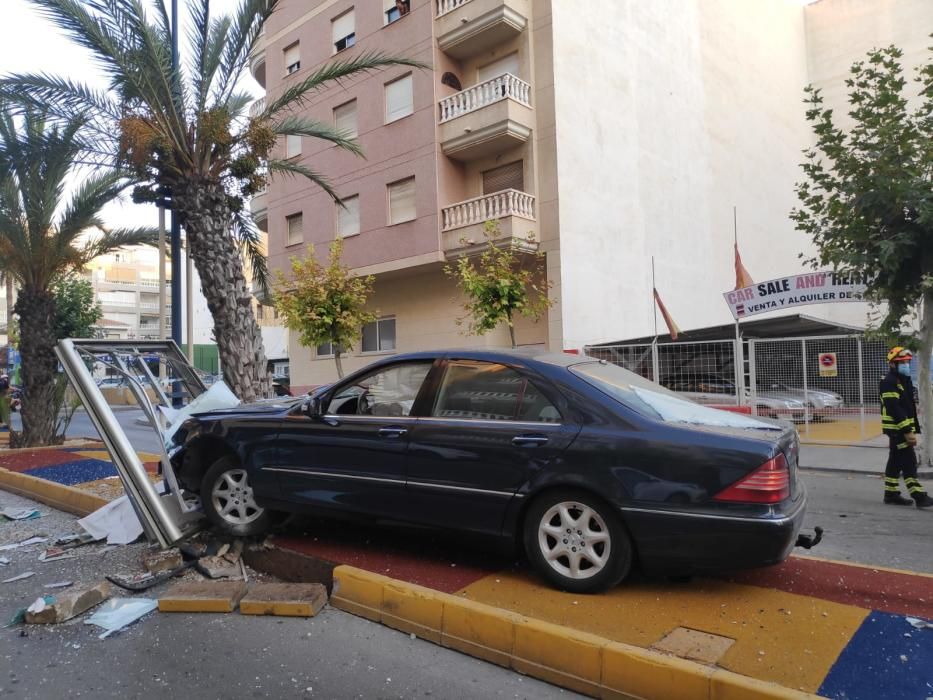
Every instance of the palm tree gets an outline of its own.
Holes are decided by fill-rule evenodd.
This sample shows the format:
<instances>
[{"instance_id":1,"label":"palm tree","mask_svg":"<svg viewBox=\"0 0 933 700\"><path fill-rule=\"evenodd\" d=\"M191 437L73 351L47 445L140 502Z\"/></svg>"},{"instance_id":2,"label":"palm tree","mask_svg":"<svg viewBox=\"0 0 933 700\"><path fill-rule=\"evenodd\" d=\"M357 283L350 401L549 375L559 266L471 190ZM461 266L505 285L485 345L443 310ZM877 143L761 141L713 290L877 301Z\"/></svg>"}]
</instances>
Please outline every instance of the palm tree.
<instances>
[{"instance_id":1,"label":"palm tree","mask_svg":"<svg viewBox=\"0 0 933 700\"><path fill-rule=\"evenodd\" d=\"M91 144L89 156L131 168L143 185L134 190L135 201L156 201L168 195L185 231L212 317L225 379L233 391L245 401L269 394L271 387L260 331L252 312L250 291L246 284L241 253L245 251L257 282L266 287L267 273L254 224L244 208L244 200L264 187L267 177L278 173L308 178L339 201L325 177L303 164L274 158L271 153L280 137L290 135L320 138L360 155L360 144L328 125L294 113L321 89L336 81L392 65L421 66L417 62L373 52L327 64L268 100L259 115L246 114L253 97L239 86L263 26L279 0L242 0L234 16L211 17L209 0L191 0L186 57L176 72L172 70L172 28L163 0L30 0L79 45L89 50L109 81L109 91L96 90L63 77L30 73L0 80L0 95L44 109L63 119L86 115Z\"/></svg>"},{"instance_id":2,"label":"palm tree","mask_svg":"<svg viewBox=\"0 0 933 700\"><path fill-rule=\"evenodd\" d=\"M158 233L145 229L104 230L99 214L103 206L119 197L129 182L125 173L112 170L88 173L73 165L83 148L76 136L82 126L80 120L53 125L40 113L28 109L16 117L8 107L0 110L0 259L6 276L15 280L19 290L14 312L18 315L24 396L22 408L23 433L15 441L21 446L49 445L56 437L55 391L57 370L54 296L50 287L63 275L82 268L95 257L122 247L155 242ZM65 196L66 187L78 177L80 182L69 197ZM87 236L94 229L99 229L101 235Z\"/></svg>"}]
</instances>

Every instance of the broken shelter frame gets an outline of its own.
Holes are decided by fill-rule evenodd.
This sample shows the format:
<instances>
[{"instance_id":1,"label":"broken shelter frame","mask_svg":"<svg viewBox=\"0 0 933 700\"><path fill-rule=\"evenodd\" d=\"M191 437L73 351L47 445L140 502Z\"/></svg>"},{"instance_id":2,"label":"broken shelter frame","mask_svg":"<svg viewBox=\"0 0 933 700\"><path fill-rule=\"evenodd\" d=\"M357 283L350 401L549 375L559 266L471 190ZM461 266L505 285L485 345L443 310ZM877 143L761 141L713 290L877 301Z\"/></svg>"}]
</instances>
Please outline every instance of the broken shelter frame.
<instances>
[{"instance_id":1,"label":"broken shelter frame","mask_svg":"<svg viewBox=\"0 0 933 700\"><path fill-rule=\"evenodd\" d=\"M184 396L193 399L205 391L205 386L174 341L135 341L66 339L57 344L56 353L70 382L103 440L116 468L128 498L132 504L149 539L164 548L173 545L192 529L201 516L197 506L185 501L176 479L164 441L164 422L156 406L171 408L173 403ZM164 483L163 493L159 493L149 478L142 462L93 376L95 366L106 367L125 379L127 386L156 434L160 445L160 470ZM172 393L168 394L146 362L156 360L169 371Z\"/></svg>"}]
</instances>

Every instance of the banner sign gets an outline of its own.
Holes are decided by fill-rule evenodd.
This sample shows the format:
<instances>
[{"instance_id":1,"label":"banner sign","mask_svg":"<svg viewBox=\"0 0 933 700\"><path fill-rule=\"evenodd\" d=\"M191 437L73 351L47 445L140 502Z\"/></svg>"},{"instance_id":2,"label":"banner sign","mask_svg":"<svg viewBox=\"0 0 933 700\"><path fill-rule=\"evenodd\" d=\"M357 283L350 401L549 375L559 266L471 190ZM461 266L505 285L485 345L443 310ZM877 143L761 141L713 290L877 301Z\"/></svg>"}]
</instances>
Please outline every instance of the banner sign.
<instances>
[{"instance_id":1,"label":"banner sign","mask_svg":"<svg viewBox=\"0 0 933 700\"><path fill-rule=\"evenodd\" d=\"M837 356L835 352L826 352L818 354L819 372L819 377L834 377L838 376Z\"/></svg>"},{"instance_id":2,"label":"banner sign","mask_svg":"<svg viewBox=\"0 0 933 700\"><path fill-rule=\"evenodd\" d=\"M724 293L724 297L735 319L797 306L825 303L856 302L862 301L867 286L858 276L824 272L814 272L785 277L764 282Z\"/></svg>"}]
</instances>

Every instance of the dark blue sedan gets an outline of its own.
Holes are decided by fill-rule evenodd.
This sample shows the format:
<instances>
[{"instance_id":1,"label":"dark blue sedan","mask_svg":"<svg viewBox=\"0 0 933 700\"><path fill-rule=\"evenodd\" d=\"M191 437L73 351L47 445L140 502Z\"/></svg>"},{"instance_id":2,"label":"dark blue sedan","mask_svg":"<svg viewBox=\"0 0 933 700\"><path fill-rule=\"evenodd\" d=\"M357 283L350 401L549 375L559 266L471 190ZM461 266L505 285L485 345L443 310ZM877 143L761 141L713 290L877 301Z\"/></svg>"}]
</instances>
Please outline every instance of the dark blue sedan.
<instances>
[{"instance_id":1,"label":"dark blue sedan","mask_svg":"<svg viewBox=\"0 0 933 700\"><path fill-rule=\"evenodd\" d=\"M200 495L205 512L215 525L235 535L252 535L267 530L278 512L354 515L499 536L520 545L538 573L558 588L580 592L602 590L622 581L636 562L648 572L678 575L770 565L782 561L793 548L805 512L806 492L797 475L798 438L794 427L700 406L617 366L582 356L505 351L451 350L391 356L292 404L257 404L196 415L177 432L173 460L182 485Z\"/></svg>"}]
</instances>

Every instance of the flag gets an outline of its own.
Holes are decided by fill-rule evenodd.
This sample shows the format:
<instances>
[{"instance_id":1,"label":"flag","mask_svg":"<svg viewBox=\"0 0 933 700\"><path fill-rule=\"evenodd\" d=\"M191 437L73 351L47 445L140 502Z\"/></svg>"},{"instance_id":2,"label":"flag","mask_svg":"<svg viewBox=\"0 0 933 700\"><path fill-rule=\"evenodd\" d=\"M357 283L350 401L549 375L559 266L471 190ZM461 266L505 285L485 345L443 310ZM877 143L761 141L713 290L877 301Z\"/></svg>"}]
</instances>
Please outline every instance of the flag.
<instances>
[{"instance_id":1,"label":"flag","mask_svg":"<svg viewBox=\"0 0 933 700\"><path fill-rule=\"evenodd\" d=\"M737 244L735 242L735 258L734 263L736 279L735 286L736 290L751 286L754 284L753 280L744 265L741 258Z\"/></svg>"},{"instance_id":2,"label":"flag","mask_svg":"<svg viewBox=\"0 0 933 700\"><path fill-rule=\"evenodd\" d=\"M655 287L653 291L655 301L668 328L672 340L676 341L681 331L670 315L662 301Z\"/></svg>"}]
</instances>

